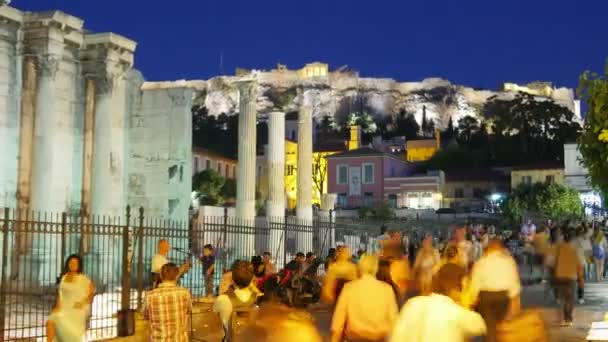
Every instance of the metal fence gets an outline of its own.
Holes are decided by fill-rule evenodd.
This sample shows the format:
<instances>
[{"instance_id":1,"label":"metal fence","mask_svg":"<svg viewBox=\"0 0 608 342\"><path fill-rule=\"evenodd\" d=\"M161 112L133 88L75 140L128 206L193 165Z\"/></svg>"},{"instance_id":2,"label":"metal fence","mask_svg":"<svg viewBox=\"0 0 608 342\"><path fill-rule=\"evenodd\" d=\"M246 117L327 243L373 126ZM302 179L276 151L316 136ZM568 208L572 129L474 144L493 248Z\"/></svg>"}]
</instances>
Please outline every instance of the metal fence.
<instances>
[{"instance_id":1,"label":"metal fence","mask_svg":"<svg viewBox=\"0 0 608 342\"><path fill-rule=\"evenodd\" d=\"M193 217L190 222L179 222L145 217L143 208L133 212L128 207L123 217L93 216L87 217L70 215L27 212L5 209L2 214L0 242L1 253L0 316L0 340L44 340L46 320L56 301L59 279L67 257L72 254L81 255L85 272L95 283L96 291L86 336L91 340L110 338L117 336L118 310L141 310L145 293L151 283L151 259L156 254L159 240L167 240L172 247L168 258L177 264L191 263L190 269L180 280L182 286L189 288L195 297L203 296L204 289L202 264L198 260L206 243L213 245L216 263L215 281L217 286L224 271L237 259L247 259L267 251L271 253L278 268L282 267L298 252L312 252L324 257L330 248L339 244L350 245L354 251L372 246L384 221L345 219L334 220L331 212L316 217L311 221L302 221L292 217L260 218L244 220L228 216L227 211L220 217ZM404 231L424 228L419 221L417 227L412 225L412 220L397 220L388 222L390 228ZM436 234L447 234L446 227L427 224L426 229L434 228Z\"/></svg>"}]
</instances>

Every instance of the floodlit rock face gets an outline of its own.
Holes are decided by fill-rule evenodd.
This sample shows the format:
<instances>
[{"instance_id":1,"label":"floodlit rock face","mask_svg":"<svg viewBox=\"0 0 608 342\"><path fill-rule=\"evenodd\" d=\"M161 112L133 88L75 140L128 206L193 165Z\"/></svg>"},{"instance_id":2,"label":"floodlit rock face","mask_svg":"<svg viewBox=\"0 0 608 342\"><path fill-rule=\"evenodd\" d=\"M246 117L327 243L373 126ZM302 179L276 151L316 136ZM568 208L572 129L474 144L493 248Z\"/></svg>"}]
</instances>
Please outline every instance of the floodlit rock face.
<instances>
[{"instance_id":1,"label":"floodlit rock face","mask_svg":"<svg viewBox=\"0 0 608 342\"><path fill-rule=\"evenodd\" d=\"M305 105L313 107L313 117L333 116L338 122L346 117L347 113L364 111L378 118L397 115L401 110L413 114L420 124L425 110L428 119L432 119L438 127L445 127L451 117L455 125L464 116L478 116L484 104L490 97L511 98L519 91L533 91L526 87L520 87L503 91L481 90L455 84L440 78L430 78L417 82L400 82L386 78L361 78L355 73L338 71L322 76L303 78L299 72L283 69L262 72L258 71L243 72L238 76L217 76L205 82L204 101L211 115L230 114L238 112L238 94L234 83L242 77L254 77L259 84L258 110L262 116L276 108L288 112L297 110L300 106ZM576 113L577 108L572 89L563 88L550 88L544 91L540 97L551 99Z\"/></svg>"}]
</instances>

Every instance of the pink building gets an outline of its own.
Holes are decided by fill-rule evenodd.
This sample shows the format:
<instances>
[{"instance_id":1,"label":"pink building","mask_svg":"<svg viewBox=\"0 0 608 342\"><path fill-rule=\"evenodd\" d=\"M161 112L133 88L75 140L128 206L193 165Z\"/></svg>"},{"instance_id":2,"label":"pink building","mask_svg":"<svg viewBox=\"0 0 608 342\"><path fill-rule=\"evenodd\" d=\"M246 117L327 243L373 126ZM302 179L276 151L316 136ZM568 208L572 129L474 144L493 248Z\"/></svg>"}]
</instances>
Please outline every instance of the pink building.
<instances>
[{"instance_id":1,"label":"pink building","mask_svg":"<svg viewBox=\"0 0 608 342\"><path fill-rule=\"evenodd\" d=\"M441 201L441 191L444 182L442 171L421 175L412 175L413 169L409 163L392 154L387 153L368 147L364 147L332 155L327 157L328 163L328 192L337 194L337 207L342 208L356 208L366 206L373 206L376 202L388 201L395 207L430 208L439 208Z\"/></svg>"}]
</instances>

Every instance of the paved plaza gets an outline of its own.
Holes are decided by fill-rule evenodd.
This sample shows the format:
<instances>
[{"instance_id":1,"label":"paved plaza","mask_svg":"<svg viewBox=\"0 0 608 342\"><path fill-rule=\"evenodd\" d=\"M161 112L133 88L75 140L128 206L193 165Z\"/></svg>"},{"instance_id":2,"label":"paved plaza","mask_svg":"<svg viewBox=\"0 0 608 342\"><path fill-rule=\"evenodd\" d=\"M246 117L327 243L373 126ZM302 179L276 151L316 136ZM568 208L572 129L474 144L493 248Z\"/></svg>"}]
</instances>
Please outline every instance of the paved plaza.
<instances>
[{"instance_id":1,"label":"paved plaza","mask_svg":"<svg viewBox=\"0 0 608 342\"><path fill-rule=\"evenodd\" d=\"M526 286L523 293L523 307L528 308L541 309L549 330L551 341L562 342L584 341L591 322L603 320L603 316L608 310L608 282L602 283L590 283L586 285L586 303L582 305L577 304L574 313L574 323L572 327L559 327L560 318L557 306L548 293L545 284L538 284ZM199 341L210 342L221 342L222 334L219 321L211 311L211 303L196 303L194 312L193 320L197 328L194 335ZM326 308L319 306L311 310L322 334L328 341L331 315ZM144 341L147 335L145 322L138 323L137 335L132 337L112 340L118 342Z\"/></svg>"}]
</instances>

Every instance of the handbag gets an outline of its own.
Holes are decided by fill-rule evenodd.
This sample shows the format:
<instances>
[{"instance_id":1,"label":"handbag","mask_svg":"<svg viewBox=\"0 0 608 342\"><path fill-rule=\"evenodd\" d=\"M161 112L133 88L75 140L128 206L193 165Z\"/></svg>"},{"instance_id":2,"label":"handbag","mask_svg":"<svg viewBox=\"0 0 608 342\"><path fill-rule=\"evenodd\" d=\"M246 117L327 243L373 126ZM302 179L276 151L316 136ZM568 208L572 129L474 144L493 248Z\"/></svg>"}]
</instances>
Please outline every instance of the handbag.
<instances>
[{"instance_id":1,"label":"handbag","mask_svg":"<svg viewBox=\"0 0 608 342\"><path fill-rule=\"evenodd\" d=\"M523 342L549 342L549 340L545 323L540 312L535 310L524 310L517 315L510 319L503 321L497 325L497 331L496 342L508 342L512 341Z\"/></svg>"}]
</instances>

